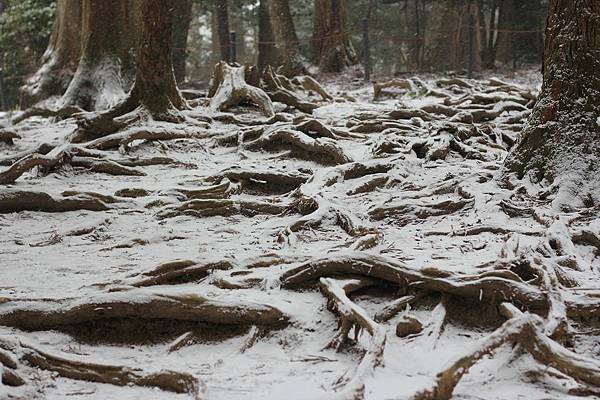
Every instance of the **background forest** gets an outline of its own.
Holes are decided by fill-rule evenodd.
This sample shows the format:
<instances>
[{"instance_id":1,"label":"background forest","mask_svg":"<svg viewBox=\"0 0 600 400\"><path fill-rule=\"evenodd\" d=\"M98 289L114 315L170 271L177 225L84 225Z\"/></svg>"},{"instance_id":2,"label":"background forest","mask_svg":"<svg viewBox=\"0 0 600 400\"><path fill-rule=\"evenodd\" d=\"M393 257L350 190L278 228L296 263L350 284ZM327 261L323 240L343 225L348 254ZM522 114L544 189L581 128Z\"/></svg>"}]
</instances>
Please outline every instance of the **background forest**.
<instances>
[{"instance_id":1,"label":"background forest","mask_svg":"<svg viewBox=\"0 0 600 400\"><path fill-rule=\"evenodd\" d=\"M459 71L469 69L469 40L473 40L473 52L472 67L474 71L499 68L513 69L530 64L540 64L543 54L543 35L547 10L547 0L520 1L516 0L349 0L345 2L347 18L344 31L348 33L357 56L354 61L364 62L364 19L369 21L370 62L374 77L419 72ZM0 0L0 65L4 78L4 109L18 106L18 89L39 66L50 36L56 11L56 2L51 0ZM215 64L221 57L218 38L219 20L216 1L202 0L181 0L183 13L189 13L189 27L185 49L175 46L175 54L186 57L186 80L206 85ZM243 63L256 63L259 53L259 43L274 44L274 38L259 39L260 2L252 0L231 0L226 11L229 31L236 32L236 61ZM293 0L290 5L298 37L301 53L316 65L315 38L320 35L315 29L315 8L312 0Z\"/></svg>"}]
</instances>

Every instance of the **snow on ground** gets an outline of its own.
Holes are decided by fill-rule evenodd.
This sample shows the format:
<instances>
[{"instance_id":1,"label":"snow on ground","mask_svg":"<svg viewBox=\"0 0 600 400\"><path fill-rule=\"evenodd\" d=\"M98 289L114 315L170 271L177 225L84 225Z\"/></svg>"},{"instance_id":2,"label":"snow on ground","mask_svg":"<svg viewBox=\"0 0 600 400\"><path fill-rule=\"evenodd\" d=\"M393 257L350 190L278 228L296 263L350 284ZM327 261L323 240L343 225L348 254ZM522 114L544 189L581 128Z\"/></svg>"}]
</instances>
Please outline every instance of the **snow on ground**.
<instances>
[{"instance_id":1,"label":"snow on ground","mask_svg":"<svg viewBox=\"0 0 600 400\"><path fill-rule=\"evenodd\" d=\"M112 195L121 189L142 188L152 193L147 197L125 198L106 212L78 211L51 213L28 211L0 215L0 299L60 299L93 295L166 261L181 259L201 262L229 260L235 265L233 271L215 271L201 281L179 285L172 290L216 296L226 293L242 301L273 305L291 318L288 326L263 332L256 342L245 349L252 332L246 329L234 334L211 334L211 326L202 328L194 343L169 353L169 344L190 328L171 323L133 332L115 325L97 326L92 338L69 331L26 331L0 326L0 335L23 338L49 351L101 363L141 367L150 371L170 369L197 375L205 386L208 400L259 399L328 399L361 363L361 348L369 347L369 334L363 331L357 344L339 352L325 347L337 331L337 317L326 308L326 299L317 289L287 290L276 284L280 273L308 259L336 254L353 245L356 240L332 221L298 230L284 244L277 240L280 233L299 218L299 214L206 216L183 215L164 219L157 218L158 208L144 207L153 201L168 198L159 194L174 188L197 188L206 184L205 178L234 167L275 171L327 172L332 169L316 162L290 158L282 151L268 152L221 146L210 139L133 143L128 156L168 156L193 167L161 165L143 167L146 176L110 176L67 166L49 174L29 173L8 187L49 193L60 197L62 192L72 190ZM419 158L414 143L432 137L438 122L422 122L422 127L409 133L390 129L366 134L361 138L337 140L344 152L357 162L390 162L394 167L384 174L387 183L363 194L347 195L369 176L321 187L318 195L379 233L380 241L363 253L383 255L416 269L434 267L440 270L476 275L483 264L496 262L513 231L521 248L536 246L546 229L533 218L509 217L500 207L514 192L498 185L499 171L507 148L499 139L494 147L482 142L483 157L464 157L452 149L445 157ZM498 326L489 323L471 327L449 317L438 339L423 335L396 337L395 328L405 311L383 324L388 335L382 365L366 376L364 399L408 399L432 385L438 371ZM546 374L550 368L506 344L474 366L455 388L455 399L571 399L567 389L575 386L574 381L557 373ZM326 124L344 129L348 120L365 113L381 114L400 108L419 108L443 102L439 97L406 93L399 98L371 102L372 88L357 82L331 82L327 87L338 96L352 97L356 100L324 104L313 115ZM123 387L68 379L39 371L40 399L181 399L190 397L149 388ZM461 200L455 190L418 197L411 195L454 179L474 198L454 212L426 217L393 213L382 219L371 218L368 213L381 205L404 201L421 206ZM17 128L22 138L14 146L0 145L0 156L7 156L45 142L58 144L76 127L71 119L56 123L43 119L34 119ZM213 285L220 278L228 279L250 259L271 253L286 261L260 271L263 284L245 289L227 289ZM582 286L600 289L597 283L600 264L596 248L578 244L573 255L582 268L571 272ZM353 299L372 316L395 297L392 290L382 295L362 294ZM292 201L290 196L243 191L230 197L235 200ZM404 136L415 136L397 151L375 158L373 150L385 142ZM600 354L595 335L578 336L578 350L593 358ZM533 91L540 81L533 72L509 81ZM210 129L216 135L241 129L233 124L215 123ZM571 228L600 231L600 220L591 218ZM431 317L431 306L409 311L427 325ZM465 228L482 226L500 227L504 231L467 234ZM67 232L90 227L88 235L68 236ZM436 76L422 78L433 88ZM519 113L507 111L498 119L506 119ZM239 110L259 119L253 110ZM493 130L499 136L504 128L496 126Z\"/></svg>"}]
</instances>

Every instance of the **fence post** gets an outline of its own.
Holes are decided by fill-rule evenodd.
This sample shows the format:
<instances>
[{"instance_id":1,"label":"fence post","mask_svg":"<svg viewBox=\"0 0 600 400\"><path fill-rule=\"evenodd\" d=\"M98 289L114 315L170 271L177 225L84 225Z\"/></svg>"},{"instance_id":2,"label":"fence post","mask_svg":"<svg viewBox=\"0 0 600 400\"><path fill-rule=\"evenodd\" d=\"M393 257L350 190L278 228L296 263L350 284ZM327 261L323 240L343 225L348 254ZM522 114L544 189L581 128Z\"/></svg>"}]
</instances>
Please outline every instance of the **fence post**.
<instances>
[{"instance_id":1,"label":"fence post","mask_svg":"<svg viewBox=\"0 0 600 400\"><path fill-rule=\"evenodd\" d=\"M468 78L472 78L474 63L474 32L475 28L474 13L473 15L474 10L473 7L469 7L469 12L468 25L469 23L468 32Z\"/></svg>"},{"instance_id":2,"label":"fence post","mask_svg":"<svg viewBox=\"0 0 600 400\"><path fill-rule=\"evenodd\" d=\"M0 110L5 110L7 109L7 105L5 95L5 94L4 74L2 69L0 69Z\"/></svg>"},{"instance_id":3,"label":"fence post","mask_svg":"<svg viewBox=\"0 0 600 400\"><path fill-rule=\"evenodd\" d=\"M229 58L229 62L231 63L236 63L237 51L236 47L237 43L236 32L234 31L230 33L230 39Z\"/></svg>"},{"instance_id":4,"label":"fence post","mask_svg":"<svg viewBox=\"0 0 600 400\"><path fill-rule=\"evenodd\" d=\"M364 78L366 82L370 82L371 68L371 57L370 53L369 30L369 22L367 18L363 18L362 23L363 21L363 32L364 54L364 58L363 62L364 66Z\"/></svg>"}]
</instances>

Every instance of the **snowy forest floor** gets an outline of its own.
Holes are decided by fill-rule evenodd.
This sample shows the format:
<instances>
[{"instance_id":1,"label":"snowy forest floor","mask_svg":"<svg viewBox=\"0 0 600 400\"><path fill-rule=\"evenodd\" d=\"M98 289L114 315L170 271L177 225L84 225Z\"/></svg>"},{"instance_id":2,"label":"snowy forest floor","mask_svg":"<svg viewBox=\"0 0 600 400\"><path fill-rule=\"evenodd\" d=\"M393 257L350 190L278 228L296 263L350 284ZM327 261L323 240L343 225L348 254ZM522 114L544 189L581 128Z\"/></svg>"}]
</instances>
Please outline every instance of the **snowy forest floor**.
<instances>
[{"instance_id":1,"label":"snowy forest floor","mask_svg":"<svg viewBox=\"0 0 600 400\"><path fill-rule=\"evenodd\" d=\"M53 170L33 169L0 189L0 373L5 371L0 398L89 399L131 399L202 398L213 400L256 399L388 399L445 398L433 389L441 371L462 357L484 349L457 384L454 399L568 399L597 393L600 328L595 300L600 294L600 220L597 208L557 210L552 206L552 188L499 180L502 162L530 111L540 80L534 71L525 71L516 78L471 80L432 76L411 79L397 97L372 101L373 86L341 79L324 83L337 100L323 103L309 116L276 103L279 121L270 123L252 106L234 109L235 120L213 112L214 122L200 133L169 140L136 140L104 150L112 161L104 165L81 153ZM505 301L542 316L547 330L559 348L585 357L589 379L551 362L546 364L513 334L490 347L489 342L509 327L499 308ZM76 127L75 121L32 118L11 127L19 136L12 145L0 143L0 156L6 159L45 143L61 146ZM143 377L162 370L182 372L173 385ZM106 380L107 365L128 367L122 375ZM115 159L128 175L102 174ZM183 127L154 122L141 128L167 131ZM28 383L8 385L11 370ZM39 203L39 191L52 196Z\"/></svg>"}]
</instances>

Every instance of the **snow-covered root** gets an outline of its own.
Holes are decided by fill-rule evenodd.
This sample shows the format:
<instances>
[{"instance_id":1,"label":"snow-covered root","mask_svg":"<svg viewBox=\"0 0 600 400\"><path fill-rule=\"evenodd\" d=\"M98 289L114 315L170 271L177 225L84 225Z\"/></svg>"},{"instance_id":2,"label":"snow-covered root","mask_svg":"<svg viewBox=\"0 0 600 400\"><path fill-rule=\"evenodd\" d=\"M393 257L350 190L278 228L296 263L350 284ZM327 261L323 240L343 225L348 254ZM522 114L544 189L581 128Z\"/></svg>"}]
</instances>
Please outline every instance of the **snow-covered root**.
<instances>
[{"instance_id":1,"label":"snow-covered root","mask_svg":"<svg viewBox=\"0 0 600 400\"><path fill-rule=\"evenodd\" d=\"M140 323L155 320L199 322L222 325L250 325L281 326L287 322L288 317L275 307L265 304L237 299L232 296L202 296L196 291L175 290L175 288L138 288L134 289L58 300L41 299L37 300L8 300L0 304L0 324L28 330L42 330L59 328L97 321L128 318Z\"/></svg>"},{"instance_id":2,"label":"snow-covered root","mask_svg":"<svg viewBox=\"0 0 600 400\"><path fill-rule=\"evenodd\" d=\"M263 90L247 83L245 77L246 71L246 67L242 66L231 66L222 60L215 67L212 86L217 88L211 90L214 94L211 99L209 107L213 110L219 110L224 111L243 102L250 102L258 106L265 116L270 117L275 115L273 105L270 99Z\"/></svg>"},{"instance_id":3,"label":"snow-covered root","mask_svg":"<svg viewBox=\"0 0 600 400\"><path fill-rule=\"evenodd\" d=\"M380 99L384 94L384 89L393 88L404 90L410 90L414 87L411 81L407 79L402 79L396 78L388 81L380 82L373 82L373 100L375 101Z\"/></svg>"},{"instance_id":4,"label":"snow-covered root","mask_svg":"<svg viewBox=\"0 0 600 400\"><path fill-rule=\"evenodd\" d=\"M416 203L411 199L406 199L394 200L382 205L375 207L369 211L369 215L376 220L381 220L388 217L394 218L398 217L398 223L406 224L413 220L452 214L474 205L474 199L468 199L463 198L455 200L450 199L441 201L431 201Z\"/></svg>"},{"instance_id":5,"label":"snow-covered root","mask_svg":"<svg viewBox=\"0 0 600 400\"><path fill-rule=\"evenodd\" d=\"M364 310L349 299L347 293L355 285L363 286L361 282L347 281L339 281L328 278L320 278L320 285L321 290L328 300L328 308L339 316L339 331L336 337L328 345L339 350L347 341L349 333L353 330L356 339L362 330L368 331L371 338L365 354L356 370L348 381L343 383L341 389L331 396L332 399L362 399L364 391L364 380L375 368L383 363L383 356L386 340L386 332L384 328L372 319ZM367 282L366 285L372 285L372 282Z\"/></svg>"},{"instance_id":6,"label":"snow-covered root","mask_svg":"<svg viewBox=\"0 0 600 400\"><path fill-rule=\"evenodd\" d=\"M257 168L249 168L231 167L207 178L206 181L213 183L223 182L225 180L240 184L242 191L257 192L264 194L280 194L287 193L297 188L309 180L310 176L302 172L296 171L280 171L271 169Z\"/></svg>"},{"instance_id":7,"label":"snow-covered root","mask_svg":"<svg viewBox=\"0 0 600 400\"><path fill-rule=\"evenodd\" d=\"M215 262L201 263L190 260L177 260L163 263L151 270L125 279L118 282L118 285L122 285L138 287L142 287L162 285L170 285L194 282L198 281L207 276L214 270L228 270L234 267L230 261L224 260Z\"/></svg>"},{"instance_id":8,"label":"snow-covered root","mask_svg":"<svg viewBox=\"0 0 600 400\"><path fill-rule=\"evenodd\" d=\"M110 207L104 201L96 196L88 194L82 194L66 195L62 197L55 196L42 192L18 190L20 189L5 188L7 189L0 189L0 214L24 211L62 212L82 210L97 211L107 211Z\"/></svg>"},{"instance_id":9,"label":"snow-covered root","mask_svg":"<svg viewBox=\"0 0 600 400\"><path fill-rule=\"evenodd\" d=\"M317 104L309 101L300 93L298 91L298 87L291 82L287 77L275 73L271 66L267 66L262 73L262 79L264 82L264 88L271 100L283 103L300 111L311 114L313 110L317 108ZM309 90L315 90L317 87L313 87ZM322 92L320 96L324 96Z\"/></svg>"},{"instance_id":10,"label":"snow-covered root","mask_svg":"<svg viewBox=\"0 0 600 400\"><path fill-rule=\"evenodd\" d=\"M196 199L164 207L157 212L157 217L161 219L167 218L171 218L184 215L199 217L216 216L227 216L240 214L245 215L252 216L260 214L273 215L281 214L288 209L287 205L256 201L237 200L227 199Z\"/></svg>"},{"instance_id":11,"label":"snow-covered root","mask_svg":"<svg viewBox=\"0 0 600 400\"><path fill-rule=\"evenodd\" d=\"M280 278L282 286L292 288L304 283L316 280L322 277L343 274L350 274L375 278L397 285L403 288L409 287L430 292L497 303L504 301L512 301L524 307L538 311L548 310L548 302L544 292L535 286L524 282L516 274L509 270L492 270L474 275L460 274L429 268L419 270L385 257L357 252L344 252L337 254L309 261L287 271Z\"/></svg>"},{"instance_id":12,"label":"snow-covered root","mask_svg":"<svg viewBox=\"0 0 600 400\"><path fill-rule=\"evenodd\" d=\"M167 127L146 127L132 128L116 133L111 134L85 143L85 147L90 149L105 150L119 148L125 150L130 143L138 140L153 141L163 141L179 139L201 139L210 137L210 133L203 129L199 129L195 127L179 127L174 125Z\"/></svg>"},{"instance_id":13,"label":"snow-covered root","mask_svg":"<svg viewBox=\"0 0 600 400\"><path fill-rule=\"evenodd\" d=\"M29 377L33 376L30 368L37 368L50 371L61 377L70 379L109 384L120 386L137 386L157 388L168 392L189 394L195 399L199 400L203 399L205 390L204 385L198 378L188 373L169 370L162 370L155 372L148 372L140 368L96 363L67 355L51 353L22 339L0 337L0 372L1 383L11 387L9 392L17 398L24 398L32 395L36 391L37 383L33 378L29 383ZM28 380L22 378L21 376L26 376Z\"/></svg>"},{"instance_id":14,"label":"snow-covered root","mask_svg":"<svg viewBox=\"0 0 600 400\"><path fill-rule=\"evenodd\" d=\"M13 145L14 143L14 139L19 139L22 137L21 136L17 134L14 130L0 126L0 142L4 143L8 145Z\"/></svg>"},{"instance_id":15,"label":"snow-covered root","mask_svg":"<svg viewBox=\"0 0 600 400\"><path fill-rule=\"evenodd\" d=\"M343 150L334 140L327 138L320 138L314 139L304 133L297 130L281 128L276 126L271 128L266 129L264 133L257 138L244 143L243 148L250 150L279 150L284 149L290 151L292 156L299 158L317 162L326 165L335 165L347 163L351 161L349 156L345 154Z\"/></svg>"},{"instance_id":16,"label":"snow-covered root","mask_svg":"<svg viewBox=\"0 0 600 400\"><path fill-rule=\"evenodd\" d=\"M54 109L39 107L34 106L20 113L16 116L12 118L11 122L15 125L29 118L37 116L46 118L53 117L63 119L71 117L76 114L82 113L85 111L77 106L67 106Z\"/></svg>"}]
</instances>

